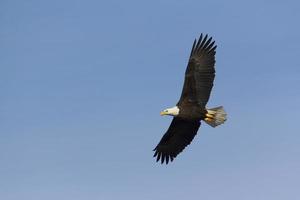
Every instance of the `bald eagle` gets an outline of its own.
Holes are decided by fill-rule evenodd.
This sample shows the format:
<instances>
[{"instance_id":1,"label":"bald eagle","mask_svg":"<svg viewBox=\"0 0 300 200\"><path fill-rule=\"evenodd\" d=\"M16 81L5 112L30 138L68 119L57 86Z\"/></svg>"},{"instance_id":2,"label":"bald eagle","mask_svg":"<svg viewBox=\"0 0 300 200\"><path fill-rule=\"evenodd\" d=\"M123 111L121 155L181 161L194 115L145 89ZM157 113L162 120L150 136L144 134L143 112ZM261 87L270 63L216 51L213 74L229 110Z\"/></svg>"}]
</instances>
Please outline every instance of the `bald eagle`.
<instances>
[{"instance_id":1,"label":"bald eagle","mask_svg":"<svg viewBox=\"0 0 300 200\"><path fill-rule=\"evenodd\" d=\"M212 88L215 75L215 67L214 69L215 62L216 46L214 40L206 34L203 38L203 34L201 34L198 40L194 40L185 74L185 78L182 93L179 102L173 107L164 110L159 114L173 116L173 119L168 129L161 139L160 141L153 151L155 151L154 156L157 162L161 160L162 165L165 161L167 165L169 161L173 161L178 154L183 151L185 147L189 145L197 133L197 132L203 119L209 126L215 127L225 122L226 120L226 114L222 106L217 107L210 109L206 109L206 105L209 99Z\"/></svg>"}]
</instances>

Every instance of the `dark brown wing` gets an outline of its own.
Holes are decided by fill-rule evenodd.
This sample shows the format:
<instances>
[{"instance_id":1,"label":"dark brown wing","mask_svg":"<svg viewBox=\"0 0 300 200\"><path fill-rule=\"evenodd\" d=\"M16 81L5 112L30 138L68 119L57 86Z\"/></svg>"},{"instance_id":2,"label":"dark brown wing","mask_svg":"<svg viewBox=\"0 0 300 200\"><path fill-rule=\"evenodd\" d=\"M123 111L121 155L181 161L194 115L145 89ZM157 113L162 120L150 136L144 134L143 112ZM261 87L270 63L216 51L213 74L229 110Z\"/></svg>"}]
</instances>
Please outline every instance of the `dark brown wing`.
<instances>
[{"instance_id":1,"label":"dark brown wing","mask_svg":"<svg viewBox=\"0 0 300 200\"><path fill-rule=\"evenodd\" d=\"M165 160L167 165L170 159L172 162L174 158L181 152L182 152L185 147L190 144L193 139L197 133L198 130L201 124L199 120L195 121L191 121L183 119L178 117L174 117L172 121L170 126L167 131L164 135L159 143L154 150L155 152L154 157L157 157L158 162L161 158L161 163L164 163Z\"/></svg>"},{"instance_id":2,"label":"dark brown wing","mask_svg":"<svg viewBox=\"0 0 300 200\"><path fill-rule=\"evenodd\" d=\"M207 34L203 39L202 33L198 41L195 39L191 52L187 68L185 74L185 79L183 88L181 96L179 101L176 105L181 105L191 103L195 103L199 104L204 109L207 102L208 102L212 87L213 87L213 83L215 75L215 71L214 67L215 61L215 50L217 46L215 45L213 40L212 42L212 37L208 38Z\"/></svg>"}]
</instances>

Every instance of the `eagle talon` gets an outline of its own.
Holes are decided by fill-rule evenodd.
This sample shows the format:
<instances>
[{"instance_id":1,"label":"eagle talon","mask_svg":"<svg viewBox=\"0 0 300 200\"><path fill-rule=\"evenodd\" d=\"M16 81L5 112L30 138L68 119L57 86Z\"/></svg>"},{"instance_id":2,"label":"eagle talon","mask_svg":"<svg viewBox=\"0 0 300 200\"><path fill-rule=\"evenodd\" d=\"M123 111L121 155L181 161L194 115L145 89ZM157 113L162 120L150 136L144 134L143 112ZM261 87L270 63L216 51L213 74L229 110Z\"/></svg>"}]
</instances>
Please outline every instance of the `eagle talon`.
<instances>
[{"instance_id":1,"label":"eagle talon","mask_svg":"<svg viewBox=\"0 0 300 200\"><path fill-rule=\"evenodd\" d=\"M206 117L209 118L214 118L214 115L212 114L208 114L207 112Z\"/></svg>"},{"instance_id":2,"label":"eagle talon","mask_svg":"<svg viewBox=\"0 0 300 200\"><path fill-rule=\"evenodd\" d=\"M206 118L203 120L210 122L214 121L213 120L213 118Z\"/></svg>"}]
</instances>

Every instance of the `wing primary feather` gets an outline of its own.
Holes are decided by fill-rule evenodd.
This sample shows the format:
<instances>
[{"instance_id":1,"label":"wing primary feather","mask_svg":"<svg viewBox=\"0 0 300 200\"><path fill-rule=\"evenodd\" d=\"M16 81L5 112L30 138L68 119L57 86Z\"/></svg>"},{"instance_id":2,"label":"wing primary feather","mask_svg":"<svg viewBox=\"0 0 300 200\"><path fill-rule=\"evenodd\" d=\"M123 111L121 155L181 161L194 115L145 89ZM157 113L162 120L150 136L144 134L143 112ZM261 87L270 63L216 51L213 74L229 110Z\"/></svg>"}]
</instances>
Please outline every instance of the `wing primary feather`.
<instances>
[{"instance_id":1,"label":"wing primary feather","mask_svg":"<svg viewBox=\"0 0 300 200\"><path fill-rule=\"evenodd\" d=\"M215 42L214 40L206 49L209 51L213 46Z\"/></svg>"},{"instance_id":2,"label":"wing primary feather","mask_svg":"<svg viewBox=\"0 0 300 200\"><path fill-rule=\"evenodd\" d=\"M166 155L166 164L168 164L169 160L169 155Z\"/></svg>"},{"instance_id":3,"label":"wing primary feather","mask_svg":"<svg viewBox=\"0 0 300 200\"><path fill-rule=\"evenodd\" d=\"M155 151L154 155L152 156L155 157L156 157L158 153L158 151Z\"/></svg>"},{"instance_id":4,"label":"wing primary feather","mask_svg":"<svg viewBox=\"0 0 300 200\"><path fill-rule=\"evenodd\" d=\"M191 57L194 51L194 50L196 43L197 40L195 38L192 48L190 55L190 57Z\"/></svg>"},{"instance_id":5,"label":"wing primary feather","mask_svg":"<svg viewBox=\"0 0 300 200\"><path fill-rule=\"evenodd\" d=\"M214 53L217 47L217 45L213 47L209 52L211 54L213 51Z\"/></svg>"},{"instance_id":6,"label":"wing primary feather","mask_svg":"<svg viewBox=\"0 0 300 200\"><path fill-rule=\"evenodd\" d=\"M161 152L159 152L157 156L156 162L158 162L159 161L161 156Z\"/></svg>"},{"instance_id":7,"label":"wing primary feather","mask_svg":"<svg viewBox=\"0 0 300 200\"><path fill-rule=\"evenodd\" d=\"M206 49L207 47L210 43L212 39L212 37L210 37L208 41L204 44L203 49Z\"/></svg>"},{"instance_id":8,"label":"wing primary feather","mask_svg":"<svg viewBox=\"0 0 300 200\"><path fill-rule=\"evenodd\" d=\"M203 35L202 32L198 40L195 50L195 53L197 51L202 40Z\"/></svg>"},{"instance_id":9,"label":"wing primary feather","mask_svg":"<svg viewBox=\"0 0 300 200\"><path fill-rule=\"evenodd\" d=\"M206 34L204 38L199 47L199 50L202 48L205 43L207 39L208 35Z\"/></svg>"},{"instance_id":10,"label":"wing primary feather","mask_svg":"<svg viewBox=\"0 0 300 200\"><path fill-rule=\"evenodd\" d=\"M162 153L161 162L161 164L163 164L165 159L165 153Z\"/></svg>"}]
</instances>

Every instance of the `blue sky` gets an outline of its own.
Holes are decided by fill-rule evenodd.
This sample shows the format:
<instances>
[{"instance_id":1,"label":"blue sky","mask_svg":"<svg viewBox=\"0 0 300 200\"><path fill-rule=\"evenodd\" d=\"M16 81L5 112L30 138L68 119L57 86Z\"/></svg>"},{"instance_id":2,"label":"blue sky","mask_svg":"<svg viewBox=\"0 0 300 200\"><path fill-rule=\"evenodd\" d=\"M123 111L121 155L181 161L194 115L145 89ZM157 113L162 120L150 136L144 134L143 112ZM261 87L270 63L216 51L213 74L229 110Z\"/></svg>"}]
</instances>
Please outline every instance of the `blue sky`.
<instances>
[{"instance_id":1,"label":"blue sky","mask_svg":"<svg viewBox=\"0 0 300 200\"><path fill-rule=\"evenodd\" d=\"M292 199L299 197L300 171L300 130L299 126L300 94L300 53L299 2L295 1L184 1L73 1L69 0L37 1L15 1L1 0L0 5L0 105L0 198L7 200L42 200L128 199L132 200L173 199L239 200ZM216 58L217 77L208 107L223 105L230 116L226 124L214 129L203 124L192 144L171 164L167 166L155 163L152 150L159 141L169 125L171 118L158 116L161 110L177 103L181 91L184 73L192 42L202 31L214 37L218 46Z\"/></svg>"}]
</instances>

